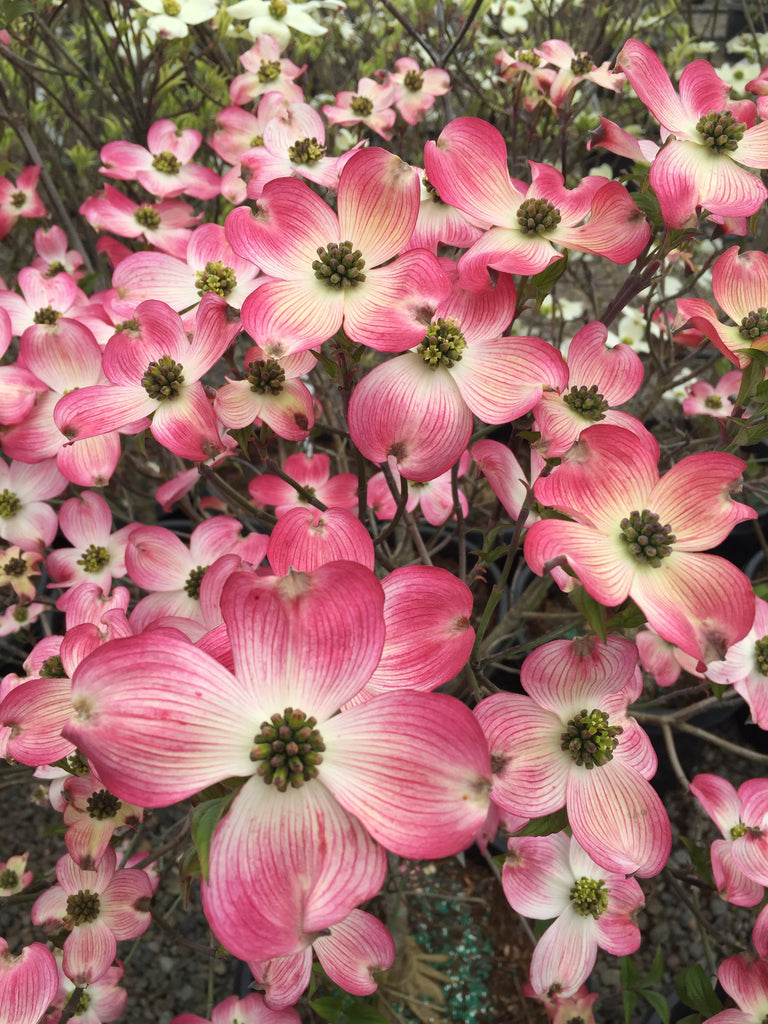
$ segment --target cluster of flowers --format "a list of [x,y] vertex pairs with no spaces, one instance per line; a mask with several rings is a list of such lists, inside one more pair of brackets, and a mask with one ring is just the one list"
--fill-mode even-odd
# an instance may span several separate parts
[[[104,176],[141,185],[151,197],[138,204],[110,185],[81,208],[91,227],[147,244],[137,252],[106,234],[99,243],[113,265],[111,288],[93,295],[81,290],[82,262],[56,226],[35,236],[39,258],[0,294],[0,349],[16,355],[0,369],[3,460],[0,464],[0,584],[6,591],[2,631],[14,632],[44,612],[35,581],[44,563],[67,628],[36,643],[23,669],[0,682],[0,755],[38,769],[67,828],[56,882],[33,903],[32,918],[62,951],[35,944],[16,957],[0,947],[0,1008],[16,1024],[54,1019],[76,988],[93,1020],[115,1020],[125,1002],[116,944],[147,929],[155,880],[145,858],[117,845],[148,809],[192,800],[203,909],[219,942],[249,965],[264,994],[221,1004],[213,1018],[293,1022],[316,955],[328,976],[351,994],[370,995],[396,951],[387,927],[361,907],[385,884],[388,851],[409,858],[441,858],[565,808],[570,832],[510,837],[501,879],[508,902],[524,916],[553,920],[532,954],[531,986],[553,1015],[579,1006],[599,947],[620,955],[639,948],[640,878],[660,872],[672,846],[669,819],[649,781],[657,770],[653,747],[627,709],[643,691],[640,663],[665,686],[682,664],[743,694],[758,725],[768,728],[768,610],[739,569],[708,551],[757,511],[736,499],[745,463],[725,451],[688,455],[661,475],[659,444],[641,421],[621,409],[643,385],[643,363],[628,346],[606,347],[607,325],[590,321],[572,338],[566,357],[545,338],[508,332],[526,310],[522,281],[557,266],[571,250],[620,265],[666,258],[626,186],[596,174],[569,188],[555,167],[531,161],[530,182],[510,177],[504,136],[483,120],[458,117],[425,147],[423,170],[364,140],[337,157],[327,154],[324,122],[296,82],[304,70],[281,56],[280,40],[261,35],[247,52],[210,145],[230,170],[222,176],[193,161],[202,137],[165,119],[151,126],[146,143],[109,142],[101,153]],[[768,168],[768,125],[752,101],[728,101],[728,87],[704,61],[684,69],[678,94],[651,48],[631,39],[611,72],[553,39],[532,54],[498,57],[505,76],[527,73],[556,109],[585,80],[616,90],[627,80],[662,126],[662,149],[604,120],[594,143],[647,164],[666,228],[687,229],[704,216],[739,236],[768,195],[754,168]],[[633,600],[648,627],[631,640],[617,632],[543,642],[521,664],[522,693],[497,692],[468,705],[436,690],[464,670],[475,643],[472,591],[465,581],[431,563],[413,513],[435,527],[471,512],[458,483],[472,465],[484,473],[533,570],[612,609]],[[689,409],[732,418],[744,415],[741,374],[768,345],[768,257],[732,246],[714,264],[714,297],[734,326],[703,300],[680,299],[677,313],[695,344],[707,337],[735,367],[719,384],[692,387]],[[224,485],[185,544],[169,529],[131,521],[115,531],[110,503],[99,493],[119,472],[123,440],[147,431],[165,452],[193,463],[157,488],[157,501],[167,509],[192,491],[204,471]],[[724,780],[700,775],[691,788],[724,832],[712,862],[723,898],[756,907],[768,882],[766,780],[733,791]],[[388,140],[397,115],[414,125],[449,88],[447,73],[407,58],[322,109],[329,125],[366,127]],[[249,532],[232,513],[245,502],[226,472],[242,469],[249,438],[270,469],[247,483],[253,510],[274,509],[269,531]],[[35,168],[0,185],[0,226],[9,232],[18,216],[41,216]],[[535,433],[526,474],[506,444],[472,434],[527,417]],[[330,457],[306,446],[327,430],[349,440],[362,470],[331,475]],[[721,965],[722,984],[753,1013],[757,990],[743,955]],[[418,565],[376,558],[401,521],[408,525]],[[235,203],[223,224],[204,223],[182,196]],[[29,884],[25,858],[10,858],[0,873],[0,892],[8,896]],[[760,957],[768,956],[763,913],[753,939]],[[189,0],[189,23],[211,17],[200,0]],[[132,606],[124,578],[147,595]],[[765,113],[765,76],[752,84]],[[323,373],[334,386],[317,394]]]

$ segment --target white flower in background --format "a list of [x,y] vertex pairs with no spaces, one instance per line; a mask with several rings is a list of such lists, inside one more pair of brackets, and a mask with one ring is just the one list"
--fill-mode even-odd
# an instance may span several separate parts
[[165,38],[182,38],[188,35],[188,25],[196,25],[209,20],[214,17],[217,11],[217,0],[141,0],[141,7],[151,15],[147,23],[148,33]]
[[745,58],[737,62],[730,64],[722,64],[717,70],[718,75],[732,87],[737,92],[743,95],[745,85],[757,77],[762,69],[762,65],[758,61]]
[[504,35],[513,35],[524,32],[528,29],[528,16],[533,10],[532,0],[497,0],[489,7],[489,13],[500,17],[499,26]]
[[307,0],[303,3],[296,3],[289,0],[240,0],[227,8],[228,14],[237,19],[249,19],[248,31],[254,38],[260,35],[270,35],[278,41],[281,51],[287,47],[291,37],[291,30],[311,36],[322,36],[328,31],[327,27],[320,25],[310,16],[322,8],[338,11],[344,8],[345,4],[339,0]]
[[[620,343],[628,345],[638,354],[648,353],[650,349],[646,337],[647,328],[645,315],[641,310],[634,308],[626,308],[618,322],[615,331],[609,331],[606,341],[607,347],[611,348]],[[658,334],[652,323],[651,331]]]
[[730,54],[743,54],[748,61],[760,61],[762,55],[768,54],[768,33],[753,34],[749,32],[743,32],[728,40],[725,45],[726,52]]

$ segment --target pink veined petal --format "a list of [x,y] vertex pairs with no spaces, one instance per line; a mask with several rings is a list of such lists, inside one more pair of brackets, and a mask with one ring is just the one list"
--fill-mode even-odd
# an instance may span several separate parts
[[722,839],[712,842],[710,853],[713,874],[718,893],[722,899],[739,906],[756,906],[763,901],[764,893],[764,886],[746,875],[733,858],[730,839]]
[[[248,964],[255,979],[265,991],[264,1001],[267,1006],[277,1010],[292,1006],[298,1001],[310,982],[313,958],[311,945],[299,952],[259,962],[253,961]],[[278,1020],[274,1024],[282,1024]]]
[[73,483],[83,487],[105,486],[109,481],[117,465],[121,452],[120,436],[116,430],[96,437],[83,439],[72,445],[62,445],[57,455],[57,464],[62,473]]
[[[512,520],[516,521],[527,494],[526,474],[510,450],[499,442],[488,440],[484,440],[476,443],[471,450],[472,459],[477,463],[497,497]],[[529,514],[529,522],[533,521]]]
[[383,592],[373,573],[353,562],[334,562],[309,573],[291,573],[262,587],[254,577],[241,573],[229,580],[222,594],[222,611],[231,641],[236,675],[258,691],[258,707],[263,719],[290,706],[316,717],[321,723],[364,686],[378,662],[384,640]]
[[320,936],[315,940],[314,947],[323,969],[333,982],[354,995],[368,995],[376,991],[377,984],[373,976],[374,972],[388,970],[395,960],[395,943],[388,929],[374,916],[355,908],[344,920],[330,927],[330,936]]
[[[262,346],[273,339],[282,349],[294,352],[311,347],[316,347],[335,334],[344,320],[345,290],[328,287],[313,277],[294,280],[268,280],[245,299],[241,311],[242,324],[252,337],[260,339]],[[286,335],[285,345],[281,336]]]
[[353,441],[365,457],[378,464],[386,462],[391,454],[396,459],[398,472],[408,480],[422,481],[431,480],[450,469],[465,449],[471,435],[473,419],[448,370],[440,367],[433,371],[416,353],[407,353],[375,367],[355,388],[349,406],[349,426]]
[[[753,1021],[762,1020],[768,1011],[768,960],[762,959],[756,960],[753,955],[738,954],[723,961],[718,969],[718,979],[725,990],[743,1010],[750,1014],[749,1024]],[[713,1020],[720,1016],[722,1021],[722,1015],[718,1014]]]
[[409,250],[387,265],[369,271],[364,287],[350,289],[345,293],[344,308],[344,329],[352,340],[380,351],[400,352],[420,343],[425,338],[429,314],[445,296],[448,290],[448,282],[436,258],[425,250]]
[[568,350],[569,386],[573,387],[597,385],[599,391],[610,406],[620,405],[629,400],[638,391],[643,379],[643,363],[629,345],[620,344],[610,348],[606,347],[607,328],[601,323],[593,322],[582,328],[574,337]]
[[38,766],[52,763],[71,754],[73,747],[72,742],[62,737],[61,730],[71,714],[71,685],[69,679],[33,679],[13,689],[0,703],[0,728],[10,728],[10,737],[7,744],[8,755],[23,764]]
[[485,223],[489,222],[505,226],[514,224],[516,211],[524,197],[512,186],[507,168],[507,148],[502,135],[497,129],[481,119],[463,117],[456,119],[444,128],[437,142],[430,141],[425,145],[424,160],[428,179],[435,187],[444,201]]
[[83,492],[79,497],[65,501],[59,512],[59,524],[67,538],[75,547],[85,548],[92,543],[104,542],[108,538],[112,528],[112,514],[108,504],[102,496],[94,492]]
[[561,750],[563,724],[558,716],[542,708],[524,694],[496,694],[481,701],[474,712],[483,730],[490,750],[493,773],[492,800],[504,810],[529,817],[536,817],[555,812],[565,806],[567,778],[573,763],[568,754]]
[[746,877],[764,886],[768,885],[768,845],[765,834],[756,836],[749,832],[743,836],[736,839],[731,843],[731,855],[733,860]]
[[751,250],[741,253],[736,245],[731,247],[715,261],[712,272],[712,285],[713,293],[718,303],[731,319],[738,323],[743,317],[768,303],[768,255],[758,250]]
[[546,269],[549,265],[563,257],[546,237],[536,234],[527,235],[514,227],[495,226],[489,229],[477,240],[459,260],[460,283],[469,289],[486,287],[488,279],[488,267],[510,274],[534,275]]
[[535,523],[529,528],[525,541],[525,557],[531,569],[539,575],[543,575],[548,564],[557,559],[564,559],[590,594],[608,607],[616,607],[624,601],[632,589],[637,565],[621,546],[619,541],[598,533],[587,525],[548,519]]
[[20,344],[20,362],[38,378],[60,393],[75,387],[96,383],[100,375],[102,363],[102,350],[90,330],[75,320],[61,317],[54,330],[42,329],[37,325],[24,331]]
[[194,271],[186,261],[162,252],[148,251],[133,253],[120,262],[113,272],[112,285],[119,290],[120,296],[137,304],[146,301],[162,301],[172,309],[178,311],[198,304],[200,296],[197,291]]
[[229,319],[227,314],[228,306],[225,299],[213,292],[207,292],[203,296],[198,307],[193,337],[184,358],[185,375],[187,382],[201,377],[212,368],[240,331],[240,325],[236,319]]
[[624,46],[616,59],[616,69],[624,72],[634,90],[653,115],[669,132],[688,133],[695,131],[695,124],[698,119],[683,103],[675,92],[667,72],[658,56],[648,45],[631,38]]
[[151,921],[149,909],[143,910],[136,908],[140,901],[145,903],[153,896],[153,885],[147,873],[142,870],[129,868],[117,870],[103,894],[103,906],[101,917],[119,941],[136,937],[146,931]]
[[280,394],[275,396],[265,395],[258,415],[278,436],[288,440],[296,441],[303,440],[314,425],[315,419],[315,409],[313,396],[304,383],[299,380],[287,380],[283,385]]
[[195,565],[188,549],[173,532],[163,527],[155,526],[143,526],[133,532],[126,550],[126,563],[128,573],[135,582],[144,589],[153,591],[175,590],[180,588]]
[[323,725],[327,748],[320,774],[321,780],[347,810],[361,820],[374,837],[398,855],[417,858],[449,856],[467,847],[482,826],[487,813],[490,781],[490,762],[483,734],[467,708],[448,695],[415,693],[384,694],[346,711]]
[[203,461],[221,453],[224,449],[219,434],[218,422],[210,402],[200,381],[195,381],[172,401],[161,402],[156,409],[150,429],[156,440],[175,454],[194,461]]
[[174,803],[217,781],[233,776],[249,776],[255,769],[250,754],[261,717],[252,687],[236,678],[187,641],[159,631],[106,644],[84,660],[74,674],[72,695],[73,717],[65,729],[66,736],[86,753],[111,793],[140,806],[155,807]]
[[472,596],[467,586],[443,568],[428,566],[406,566],[394,570],[383,581],[386,636],[380,661],[367,685],[378,690],[401,688],[434,689],[451,679],[463,667],[472,649],[475,633],[470,623]]
[[[554,640],[538,647],[523,661],[520,680],[525,691],[542,707],[565,720],[585,706],[596,707],[606,711],[614,710],[611,698],[633,682],[638,658],[636,646],[628,640],[617,636],[608,636],[605,643],[593,636],[572,640]],[[623,711],[628,701],[619,697],[619,705]]]
[[352,241],[354,249],[360,249],[369,268],[378,266],[397,254],[407,242],[416,223],[420,198],[420,181],[415,169],[381,147],[359,150],[347,161],[341,174],[338,190],[339,241]]
[[559,916],[570,903],[570,893],[574,883],[574,877],[569,858],[570,840],[565,831],[544,836],[530,837],[511,837],[508,842],[508,853],[502,869],[502,883],[506,899],[517,913],[533,919],[546,920]]
[[703,662],[725,658],[725,651],[749,632],[754,616],[754,594],[748,579],[733,564],[718,556],[673,550],[658,569],[639,566],[633,578],[630,596],[637,602],[646,615],[649,623],[662,637]]
[[540,398],[544,387],[564,388],[568,383],[568,371],[565,362],[559,352],[543,339],[535,337],[509,337],[477,340],[468,345],[461,358],[451,370],[452,377],[464,400],[475,415],[490,424],[510,422],[530,411]]
[[435,311],[435,316],[453,318],[458,321],[466,339],[470,344],[476,339],[497,338],[505,334],[513,319],[517,296],[513,278],[509,275],[499,274],[493,283],[487,276],[483,287],[475,291],[460,287],[457,263],[443,257],[439,262],[451,285],[451,290]]
[[17,364],[0,366],[0,424],[7,425],[23,423],[35,405],[36,399],[39,394],[47,390],[47,385],[39,380],[29,371]]
[[[53,460],[44,460],[33,465],[16,462],[12,464],[6,478],[5,486],[15,493],[25,502],[38,503],[60,495],[67,485]],[[4,469],[6,465],[0,459],[0,467]]]
[[207,919],[219,939],[234,954],[244,960],[265,960],[302,951],[314,935],[343,919],[356,905],[377,894],[384,880],[387,865],[384,852],[370,837],[360,823],[339,806],[320,780],[312,780],[300,788],[281,793],[255,776],[245,784],[214,834],[211,849],[209,878],[202,886],[203,905]]
[[58,974],[54,957],[48,948],[40,942],[35,942],[24,948],[18,956],[11,954],[5,939],[0,939],[0,1019],[12,1021],[16,1024],[37,1024],[55,997],[58,987]]
[[647,877],[657,874],[667,861],[671,846],[671,830],[668,816],[660,799],[650,785],[640,774],[616,758],[589,771],[575,766],[568,777],[567,790],[568,814],[574,837],[595,861],[610,870]]
[[78,985],[92,984],[105,974],[115,957],[117,948],[115,936],[100,916],[95,921],[75,927],[65,941],[63,951],[63,972]]
[[753,168],[765,169],[768,165],[768,123],[763,122],[750,126],[737,146],[738,162]]
[[618,264],[627,264],[637,257],[646,245],[650,236],[650,226],[630,195],[619,182],[608,182],[601,187],[591,200],[589,220],[585,224],[572,226],[560,225],[551,232],[552,241],[570,248],[598,254]]
[[683,69],[679,85],[681,103],[687,107],[693,117],[698,118],[713,110],[720,111],[728,106],[728,97],[731,89],[727,82],[719,77],[709,61],[697,59]]
[[329,508],[324,511],[310,507],[299,507],[287,511],[279,519],[271,534],[267,551],[267,558],[276,575],[283,576],[290,571],[311,572],[324,565],[339,560],[355,561],[372,570],[375,564],[375,553],[370,535],[357,517],[345,508]]
[[641,942],[641,932],[632,917],[644,906],[644,897],[639,885],[633,878],[625,879],[613,877],[608,884],[610,892],[608,909],[596,920],[597,939],[599,947],[615,955],[629,955],[637,951]]
[[591,916],[582,917],[569,905],[544,933],[537,943],[531,959],[531,984],[535,992],[543,994],[555,987],[561,997],[573,995],[587,979],[594,966],[598,948],[596,922]]
[[54,422],[67,439],[74,440],[97,436],[126,427],[153,413],[159,404],[140,386],[122,387],[111,385],[96,385],[71,392],[59,400],[54,410]]

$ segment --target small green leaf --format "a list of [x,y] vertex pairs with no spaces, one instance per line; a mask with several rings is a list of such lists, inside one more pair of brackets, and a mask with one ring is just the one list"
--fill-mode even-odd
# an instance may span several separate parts
[[664,960],[661,947],[658,945],[650,971],[646,974],[641,983],[643,987],[657,985],[662,979],[664,972]]
[[641,988],[640,993],[645,1000],[653,1007],[662,1019],[663,1024],[669,1024],[670,1018],[670,1008],[667,999],[659,993],[655,991]]
[[622,992],[622,997],[624,1009],[625,1020],[625,1024],[630,1024],[630,1020],[633,1012],[638,1002],[638,994],[632,990],[624,989]]
[[719,684],[711,680],[709,680],[710,687],[713,695],[720,701],[723,699],[723,695],[727,692],[727,688],[725,685]]
[[344,1000],[340,997],[327,996],[315,1000],[310,1003],[311,1008],[326,1021],[336,1024],[340,1020],[344,1007]]
[[200,862],[201,871],[204,879],[208,880],[210,845],[213,832],[226,811],[233,797],[230,795],[207,801],[194,808],[191,813],[191,834]]
[[693,966],[680,969],[676,981],[676,988],[678,996],[685,1005],[700,1012],[708,1017],[720,1012],[723,1008],[722,1003],[716,995],[708,977],[700,965]]
[[252,425],[244,428],[232,428],[226,432],[235,439],[244,455],[248,456],[248,446],[250,438],[253,432],[253,428]]
[[572,591],[569,596],[572,602],[578,610],[583,615],[590,627],[604,644],[606,638],[606,627],[607,615],[605,607],[588,593],[582,585]]
[[623,956],[620,962],[620,980],[623,988],[631,988],[636,985],[639,979],[639,971],[637,966],[631,956]]
[[345,1009],[343,1014],[338,1024],[388,1024],[387,1019],[382,1016],[371,1004],[359,1003]]
[[702,1024],[704,1018],[698,1013],[694,1013],[687,1016],[678,1022],[678,1024]]
[[692,864],[699,877],[714,889],[716,889],[713,873],[712,873],[709,849],[700,847],[692,840],[687,837],[681,835],[680,838],[687,851]]
[[537,818],[532,819],[524,828],[515,833],[516,836],[543,836],[562,831],[568,826],[567,814],[565,808],[557,812]]
[[561,259],[556,260],[539,273],[531,277],[529,285],[535,288],[535,296],[538,310],[543,301],[553,289],[564,273],[567,266],[567,250],[563,255]]

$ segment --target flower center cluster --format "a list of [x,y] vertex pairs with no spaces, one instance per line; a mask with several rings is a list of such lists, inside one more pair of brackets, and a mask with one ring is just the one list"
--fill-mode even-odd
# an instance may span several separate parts
[[444,205],[444,203],[439,194],[435,186],[430,182],[425,175],[423,179],[423,184],[433,203]]
[[141,380],[142,385],[152,399],[161,401],[175,398],[180,392],[183,381],[183,367],[177,363],[169,355],[164,355],[157,361],[150,362],[144,375]]
[[66,907],[67,911],[65,922],[72,927],[88,923],[97,919],[100,912],[100,902],[98,894],[86,889],[68,897]]
[[744,337],[750,339],[755,339],[767,333],[768,333],[768,308],[764,307],[760,307],[756,310],[751,312],[742,319],[738,329],[740,334]]
[[13,518],[22,508],[22,503],[16,494],[5,488],[0,494],[0,518],[5,519]]
[[249,141],[249,145],[251,148],[264,146],[264,141],[262,135],[254,135]]
[[106,548],[102,546],[97,546],[92,544],[82,553],[82,557],[77,560],[77,564],[83,566],[84,570],[89,573],[93,573],[101,571],[108,563],[110,559],[110,554]]
[[722,408],[723,402],[721,397],[712,393],[711,395],[707,396],[704,403],[705,407],[710,409],[717,410]]
[[154,156],[152,162],[152,167],[159,172],[171,175],[178,174],[182,166],[181,162],[169,151],[163,151]]
[[672,546],[676,538],[672,533],[670,524],[661,525],[659,515],[644,508],[642,512],[632,511],[629,516],[621,521],[621,538],[628,543],[628,549],[639,562],[646,563],[654,568],[660,566],[661,560],[671,554]]
[[50,305],[46,307],[38,309],[34,314],[33,321],[36,324],[54,325],[62,315],[62,313],[53,309]]
[[325,247],[321,247],[317,249],[318,260],[313,261],[312,265],[316,278],[326,283],[329,287],[342,288],[354,287],[365,281],[366,275],[362,272],[365,265],[365,261],[360,250],[353,250],[351,241],[346,241],[342,243],[330,243]]
[[90,767],[85,757],[80,750],[76,750],[65,759],[67,771],[78,777],[84,777],[90,773]]
[[73,1016],[85,1015],[90,1005],[91,999],[87,992],[82,992]]
[[274,61],[262,60],[257,73],[257,77],[260,82],[265,84],[274,81],[279,77],[281,69],[279,61]]
[[184,589],[189,597],[199,601],[201,582],[209,566],[198,566],[191,571],[184,585]]
[[570,900],[575,911],[582,917],[591,916],[597,920],[607,909],[609,892],[603,880],[590,878],[583,876],[576,881],[570,892]]
[[405,88],[412,92],[417,92],[421,90],[423,86],[423,73],[420,71],[416,71],[410,70],[405,75],[403,81]]
[[747,827],[744,823],[740,822],[736,825],[730,829],[730,836],[732,840],[745,836],[748,830]]
[[549,201],[543,198],[532,198],[524,201],[517,210],[516,218],[524,234],[543,234],[554,228],[560,223],[561,217],[560,211]]
[[29,614],[26,608],[22,606],[17,606],[12,613],[12,619],[20,624],[26,623],[29,617]]
[[285,372],[276,359],[271,358],[266,361],[262,360],[251,362],[247,369],[247,379],[253,392],[260,394],[278,395],[282,392],[285,379]]
[[279,20],[285,17],[287,13],[287,4],[282,1],[284,0],[270,0],[269,7],[269,13],[272,18]]
[[289,784],[296,789],[319,774],[317,767],[322,761],[322,752],[326,748],[316,727],[317,721],[314,717],[307,717],[302,711],[288,707],[283,712],[272,715],[270,721],[261,723],[261,732],[255,736],[250,758],[257,763],[257,773],[262,776],[267,784],[273,783],[280,792],[285,792]]
[[26,195],[22,190],[18,190],[11,194],[10,202],[13,207],[18,209],[22,207],[26,200]]
[[696,125],[696,129],[704,140],[705,144],[715,152],[735,151],[743,137],[747,127],[745,123],[738,122],[731,111],[725,110],[721,111],[711,111],[700,118]]
[[115,325],[115,333],[132,332],[139,332],[139,323],[134,319],[121,322]]
[[289,159],[295,163],[307,165],[312,165],[316,163],[326,155],[326,147],[318,143],[316,137],[300,139],[293,145],[288,150]]
[[39,675],[44,678],[66,678],[66,673],[59,655],[53,655],[44,661],[39,670]]
[[765,636],[755,642],[755,659],[759,670],[762,675],[768,676],[768,636]]
[[516,56],[517,61],[526,63],[533,67],[538,67],[541,63],[541,58],[531,49],[522,49],[517,51]]
[[51,278],[55,276],[59,273],[65,270],[64,264],[59,261],[55,261],[50,264],[47,272],[45,276],[48,278]]
[[18,885],[19,879],[17,872],[6,868],[0,874],[0,889],[10,889]]
[[175,17],[179,15],[181,11],[181,5],[175,0],[163,0],[163,10],[166,16]]
[[441,366],[450,369],[456,362],[461,360],[463,352],[466,346],[466,341],[457,323],[447,319],[439,318],[434,322],[430,324],[425,337],[419,346],[417,352],[433,370]]
[[21,557],[15,557],[10,559],[2,565],[1,569],[4,574],[9,577],[21,577],[26,574],[28,567],[25,559]]
[[205,269],[196,273],[196,288],[199,295],[203,295],[208,292],[213,292],[223,297],[227,296],[235,287],[237,282],[235,273],[233,269],[225,265],[220,261],[206,263]]
[[613,758],[613,752],[618,745],[617,736],[624,732],[621,726],[610,726],[608,714],[597,709],[592,710],[582,709],[575,717],[568,721],[565,732],[561,734],[561,749],[569,752],[575,763],[588,769],[605,764]]
[[160,217],[155,208],[149,203],[139,205],[134,212],[134,219],[141,227],[151,229],[157,229],[160,224]]
[[351,101],[350,106],[353,113],[358,117],[365,117],[370,115],[373,111],[373,102],[367,97],[356,95]]
[[607,402],[599,391],[597,385],[593,385],[588,388],[584,385],[579,387],[573,386],[563,399],[566,405],[587,420],[597,422],[605,418],[605,413],[609,407]]
[[570,64],[571,71],[576,75],[587,75],[594,69],[594,63],[591,57],[587,52],[573,57]]
[[117,797],[110,793],[105,789],[101,789],[88,797],[87,804],[87,809],[90,817],[99,820],[104,820],[115,817],[121,806],[121,802]]

